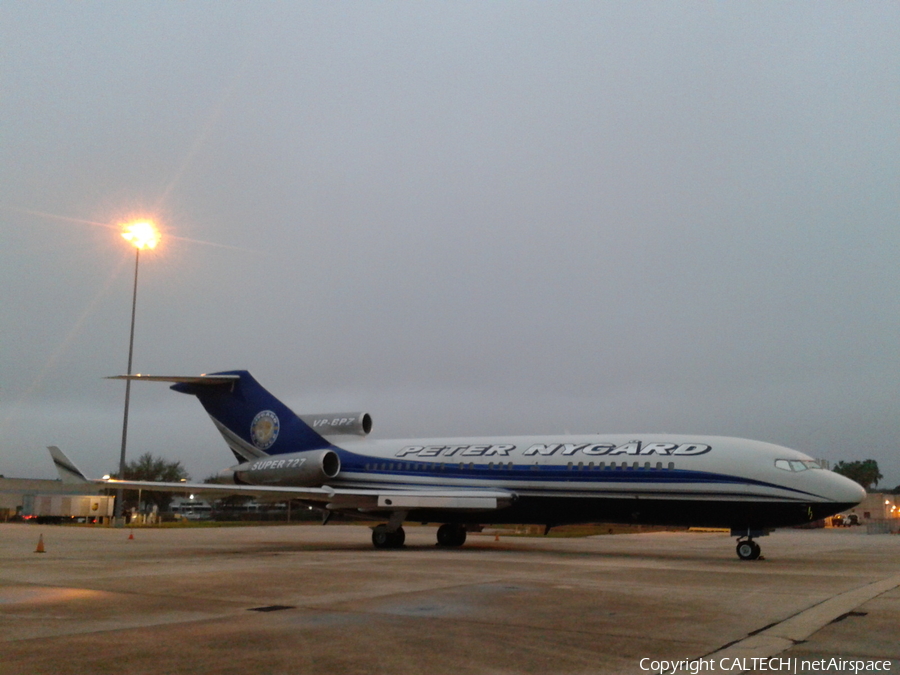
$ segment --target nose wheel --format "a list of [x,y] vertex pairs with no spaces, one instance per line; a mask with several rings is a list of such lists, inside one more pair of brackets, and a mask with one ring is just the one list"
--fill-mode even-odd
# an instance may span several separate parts
[[736,548],[737,555],[742,560],[756,560],[760,558],[761,550],[760,546],[756,542],[751,539],[738,540]]

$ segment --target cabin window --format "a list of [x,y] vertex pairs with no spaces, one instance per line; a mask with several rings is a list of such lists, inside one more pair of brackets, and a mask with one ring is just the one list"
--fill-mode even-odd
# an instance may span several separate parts
[[804,462],[797,460],[790,460],[791,469],[794,471],[803,471],[807,469],[807,467]]
[[646,461],[644,467],[645,469],[649,469],[651,467],[651,463],[648,461]]
[[656,469],[662,469],[662,462],[657,462],[656,465]]
[[474,468],[474,463],[469,462],[469,470],[473,470]]
[[639,467],[639,463],[640,462],[637,461],[633,462],[633,467],[631,468],[636,469]]
[[568,470],[572,470],[573,468],[573,464],[572,462],[568,462],[567,466]]
[[507,466],[507,467],[509,470],[513,470],[514,466],[513,462],[509,462]]
[[600,470],[604,470],[606,468],[605,463],[606,462],[600,462],[598,465],[598,469]]
[[578,471],[583,470],[584,466],[583,462],[579,462],[578,465]]
[[674,462],[669,462],[668,465],[668,469],[671,470],[675,468],[675,466]]

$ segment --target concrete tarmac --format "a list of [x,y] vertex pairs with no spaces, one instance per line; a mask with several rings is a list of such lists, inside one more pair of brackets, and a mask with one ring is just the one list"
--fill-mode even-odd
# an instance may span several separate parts
[[[655,533],[571,539],[474,534],[462,549],[436,548],[434,527],[407,527],[407,546],[401,550],[373,550],[368,528],[348,525],[162,529],[124,529],[0,524],[0,674],[191,673],[391,674],[650,673],[654,661],[709,660],[704,672],[851,672],[847,667],[813,668],[810,662],[821,659],[880,661],[883,672],[900,673],[900,537],[847,530],[782,530],[760,540],[765,559],[747,563],[736,558],[733,539],[721,533]],[[33,553],[42,533],[46,553]]]

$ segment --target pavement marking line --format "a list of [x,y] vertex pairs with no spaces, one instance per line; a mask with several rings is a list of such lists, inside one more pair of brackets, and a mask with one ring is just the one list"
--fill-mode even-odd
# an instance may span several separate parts
[[846,614],[866,602],[900,585],[900,573],[889,578],[848,591],[823,601],[772,626],[709,654],[705,658],[770,658],[804,640],[839,617]]

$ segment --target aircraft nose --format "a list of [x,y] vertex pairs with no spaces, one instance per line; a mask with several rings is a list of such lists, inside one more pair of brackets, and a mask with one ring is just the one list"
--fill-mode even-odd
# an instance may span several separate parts
[[832,473],[831,478],[833,499],[837,502],[857,504],[861,503],[866,496],[866,491],[856,482],[839,474]]

